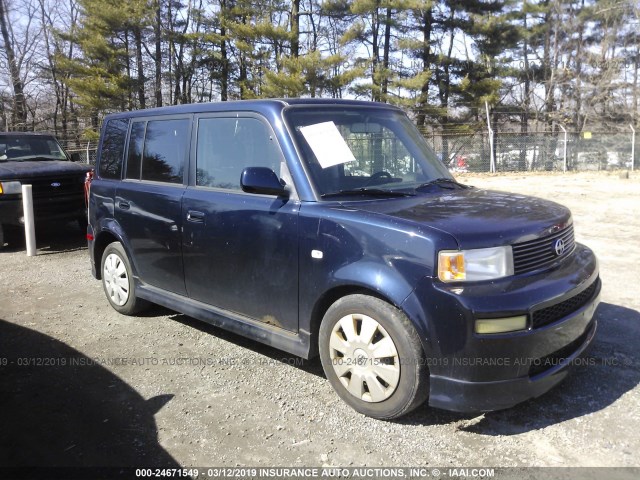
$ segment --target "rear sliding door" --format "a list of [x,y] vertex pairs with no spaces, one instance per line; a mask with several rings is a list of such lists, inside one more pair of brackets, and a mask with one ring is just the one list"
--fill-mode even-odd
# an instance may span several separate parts
[[136,272],[144,283],[186,296],[181,245],[182,212],[181,203],[186,186],[186,166],[190,141],[191,116],[137,118],[131,123],[124,179],[117,188],[115,206],[115,217],[122,227],[127,236],[126,240]]

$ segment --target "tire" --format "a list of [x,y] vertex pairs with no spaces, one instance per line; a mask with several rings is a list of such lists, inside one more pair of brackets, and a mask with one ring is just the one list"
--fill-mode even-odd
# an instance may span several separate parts
[[394,419],[406,414],[421,405],[428,398],[429,376],[423,349],[416,331],[407,317],[399,310],[381,299],[367,295],[356,294],[342,297],[328,309],[321,323],[319,335],[319,351],[324,371],[333,388],[342,399],[359,413],[379,419]]
[[17,248],[25,246],[25,235],[24,228],[19,226],[13,225],[5,225],[4,230],[4,240],[8,245],[8,246],[13,248],[17,247]]
[[135,286],[135,282],[132,273],[132,269],[127,255],[122,246],[119,242],[113,242],[106,247],[103,253],[101,263],[102,282],[104,291],[109,302],[114,309],[120,313],[126,315],[134,315],[145,309],[149,304],[145,301],[136,297]]
[[25,241],[23,228],[13,225],[0,225],[0,250],[4,249],[6,244],[10,248],[24,246]]

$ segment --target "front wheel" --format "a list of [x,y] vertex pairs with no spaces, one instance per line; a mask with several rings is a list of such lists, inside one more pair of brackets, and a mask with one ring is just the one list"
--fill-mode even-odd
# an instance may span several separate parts
[[5,241],[10,248],[23,246],[25,241],[24,229],[19,226],[13,225],[0,225],[0,250],[4,247]]
[[320,326],[319,341],[320,356],[326,376],[340,397],[358,412],[378,419],[392,419],[402,416],[422,404],[428,396],[428,371],[419,337],[409,319],[399,310],[380,299],[366,295],[356,294],[341,298],[328,309]]
[[138,313],[148,306],[147,302],[136,297],[135,290],[135,284],[130,263],[122,245],[118,242],[113,242],[106,247],[102,255],[101,267],[103,288],[111,306],[120,313],[127,315],[134,315]]

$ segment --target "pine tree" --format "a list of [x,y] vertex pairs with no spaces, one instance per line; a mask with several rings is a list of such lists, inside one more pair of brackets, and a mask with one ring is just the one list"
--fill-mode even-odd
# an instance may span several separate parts
[[97,129],[99,114],[113,110],[125,110],[131,107],[131,94],[133,86],[128,70],[130,70],[128,42],[128,13],[121,2],[114,0],[80,0],[81,10],[78,30],[69,34],[68,39],[78,45],[81,55],[71,59],[63,56],[57,56],[57,63],[68,75],[66,82],[75,94],[77,103],[83,107],[86,113],[92,120],[93,129]]

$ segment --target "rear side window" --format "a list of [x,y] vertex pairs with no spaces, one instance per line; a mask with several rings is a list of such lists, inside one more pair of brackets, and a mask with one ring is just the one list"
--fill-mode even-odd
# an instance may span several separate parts
[[247,167],[267,167],[278,173],[283,158],[280,149],[267,125],[256,118],[244,117],[246,118],[201,118],[198,122],[196,161],[196,185],[235,190],[241,190],[240,179],[243,169]]
[[147,180],[181,184],[183,180],[184,165],[189,123],[190,119],[178,119],[174,120],[168,120],[148,121],[146,130],[143,153],[141,180]]
[[122,166],[124,154],[125,141],[129,123],[128,119],[114,119],[108,121],[104,131],[104,134],[99,169],[100,178],[115,179],[121,179]]
[[126,178],[136,179],[136,180],[140,179],[142,159],[142,153],[144,142],[144,138],[146,122],[134,122],[132,126],[129,143],[127,163]]
[[172,119],[168,120],[134,121],[131,128],[127,157],[126,178],[130,179],[155,181],[171,183],[182,184],[186,150],[188,142],[190,119]]

